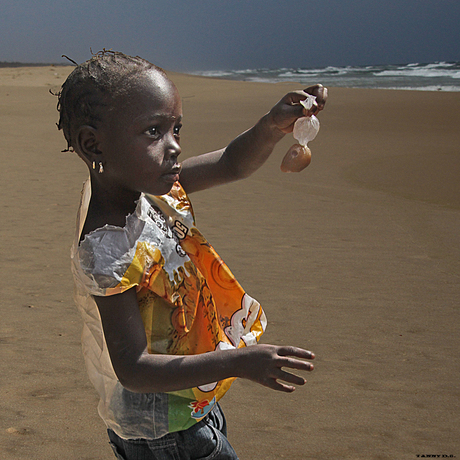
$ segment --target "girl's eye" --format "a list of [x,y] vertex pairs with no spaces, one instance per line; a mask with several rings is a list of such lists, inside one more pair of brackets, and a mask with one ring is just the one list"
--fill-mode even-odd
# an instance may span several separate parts
[[153,137],[154,137],[158,136],[159,132],[159,130],[155,127],[151,127],[145,132],[149,135]]
[[180,131],[182,127],[182,125],[177,125],[179,126],[175,126],[174,129],[174,133],[177,137],[178,136],[180,135]]

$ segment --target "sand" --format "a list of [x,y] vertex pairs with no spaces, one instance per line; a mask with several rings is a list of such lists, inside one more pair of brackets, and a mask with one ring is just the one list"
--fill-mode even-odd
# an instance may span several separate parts
[[[460,176],[460,93],[331,89],[327,109],[320,115],[321,130],[311,145],[313,163],[301,173],[283,174],[278,165],[294,139],[287,135],[264,166],[248,180],[192,195],[200,228],[224,258],[250,294],[263,304],[270,323],[263,342],[295,345],[316,351],[316,370],[307,376],[308,383],[287,396],[246,381],[237,381],[222,403],[229,422],[229,437],[242,460],[309,459],[411,459],[431,455],[460,456],[459,426]],[[110,459],[112,454],[105,435],[105,428],[96,411],[97,396],[87,379],[80,349],[81,321],[73,304],[69,254],[81,185],[87,174],[83,163],[72,153],[60,153],[67,146],[56,128],[56,100],[47,90],[57,90],[72,68],[66,67],[0,69],[0,128],[2,236],[0,243],[1,272],[0,375],[2,394],[0,405],[0,459]],[[287,92],[302,85],[234,82],[171,74],[181,93],[184,102],[183,157],[220,148],[253,123]]]

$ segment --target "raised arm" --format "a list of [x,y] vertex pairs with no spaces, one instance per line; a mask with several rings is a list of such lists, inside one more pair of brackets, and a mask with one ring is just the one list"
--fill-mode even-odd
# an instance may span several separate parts
[[148,353],[145,332],[139,310],[135,289],[130,289],[124,293],[106,297],[95,297],[101,317],[105,338],[114,370],[121,384],[130,391],[143,393],[166,392],[190,388],[210,383],[230,377],[242,377],[279,391],[291,392],[295,389],[293,385],[303,385],[306,380],[282,369],[313,370],[313,365],[303,359],[313,359],[314,355],[310,352],[296,347],[263,345],[256,345],[245,348],[212,352],[196,355],[183,356],[152,354]]
[[[288,133],[292,132],[295,121],[301,117],[314,114],[323,109],[327,99],[327,89],[320,85],[316,85],[301,91],[290,92],[286,95],[265,115],[250,129],[241,134],[229,144],[226,148],[187,159],[182,163],[181,184],[188,193],[205,189],[248,177],[259,168],[265,162],[272,152],[276,144]],[[308,93],[316,96],[317,105],[312,107],[311,111],[307,114],[300,102],[306,98]]]

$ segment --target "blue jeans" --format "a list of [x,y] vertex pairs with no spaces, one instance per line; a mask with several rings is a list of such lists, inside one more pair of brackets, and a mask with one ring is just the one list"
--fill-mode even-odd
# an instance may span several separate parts
[[238,457],[226,437],[226,420],[220,407],[217,403],[212,411],[201,421],[187,430],[167,434],[159,439],[151,440],[140,439],[126,440],[119,437],[112,430],[108,430],[110,444],[118,460],[238,460]]

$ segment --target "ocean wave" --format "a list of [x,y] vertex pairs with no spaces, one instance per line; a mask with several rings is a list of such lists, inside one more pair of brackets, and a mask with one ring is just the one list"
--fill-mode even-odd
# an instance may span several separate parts
[[391,87],[392,86],[380,88],[378,87],[374,88],[376,89],[382,89],[397,90],[420,91],[428,91],[433,92],[431,91],[444,92],[460,92],[460,87],[456,86],[444,86],[430,85],[429,86],[409,87],[397,86]]
[[430,78],[446,77],[455,78],[460,78],[460,71],[456,70],[443,70],[432,67],[426,67],[424,68],[418,68],[398,70],[386,70],[378,72],[374,72],[373,74],[378,77],[399,76]]
[[333,87],[368,88],[380,88],[433,91],[460,91],[460,62],[447,62],[441,61],[429,63],[413,63],[393,65],[337,66],[329,66],[322,68],[289,68],[285,67],[277,69],[250,69],[228,70],[209,70],[195,73],[203,76],[255,82],[269,82],[274,83],[290,81],[302,84],[310,84],[319,81],[325,85]]
[[208,71],[202,71],[190,72],[191,75],[197,75],[207,77],[215,78],[230,77],[234,75],[236,73],[233,71],[228,71],[214,70],[210,70]]

